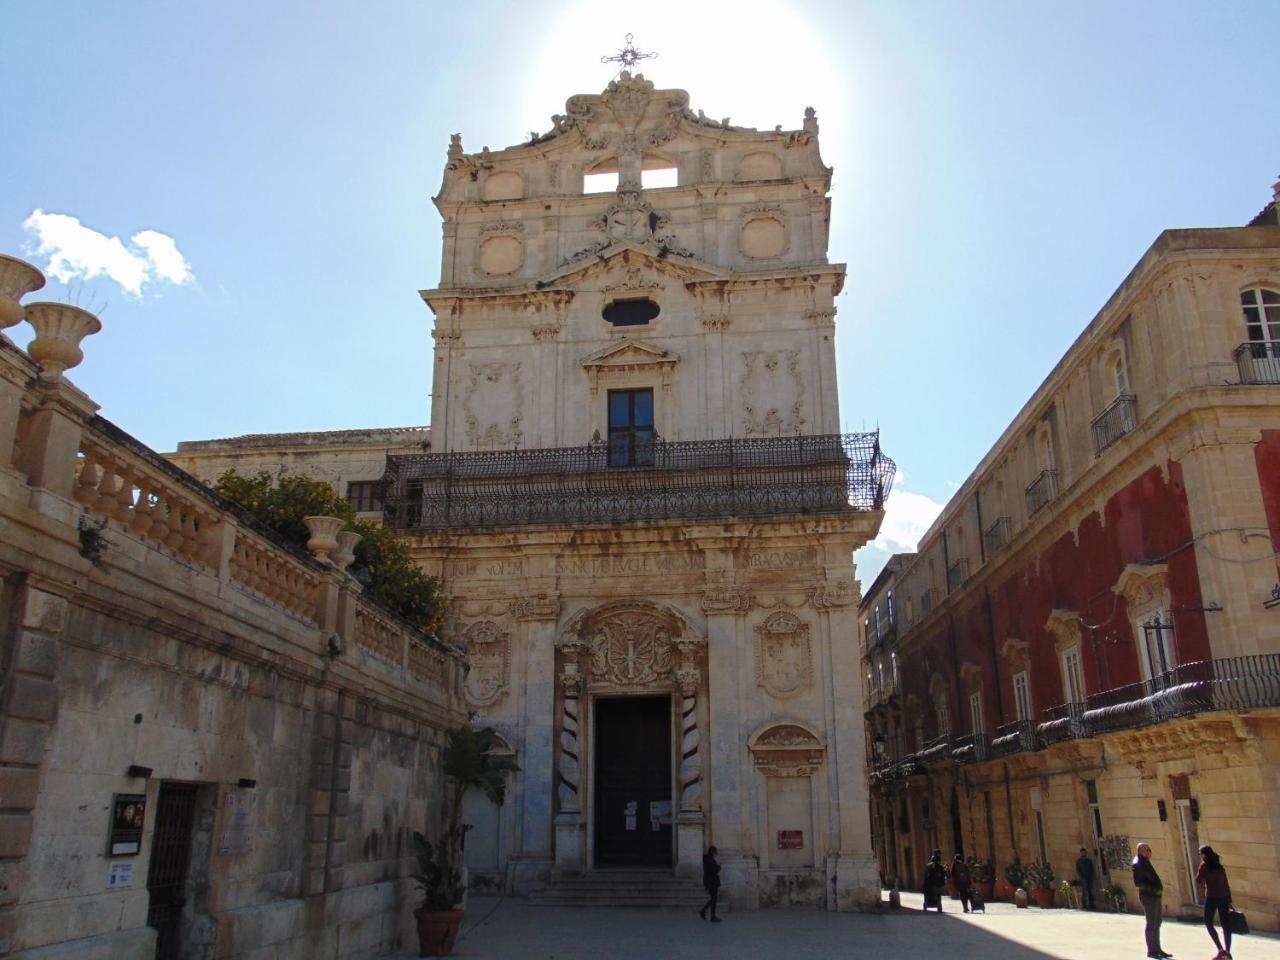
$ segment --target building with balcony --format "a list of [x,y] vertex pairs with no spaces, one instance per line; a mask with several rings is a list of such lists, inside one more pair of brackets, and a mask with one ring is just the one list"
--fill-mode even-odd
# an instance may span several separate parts
[[[448,638],[468,651],[468,705],[510,743],[519,765],[508,804],[497,809],[474,797],[466,852],[473,884],[558,899],[601,866],[666,868],[673,877],[697,877],[706,845],[718,846],[728,895],[734,905],[807,904],[843,910],[879,902],[879,890],[867,823],[856,614],[859,593],[851,553],[876,534],[894,471],[875,434],[842,435],[835,389],[835,302],[846,268],[827,259],[831,172],[822,162],[813,110],[792,130],[741,129],[690,110],[688,94],[623,72],[601,94],[571,96],[549,132],[507,149],[467,152],[454,136],[436,203],[444,222],[440,284],[421,294],[434,316],[429,443],[387,453],[380,491],[385,519],[444,586],[449,600]],[[230,462],[276,472],[271,443],[237,451],[234,441],[182,445],[174,459],[211,481]],[[340,464],[327,477],[339,487],[369,479]],[[277,445],[298,463],[294,438]]]
[[[913,887],[934,847],[996,863],[1046,861],[1070,879],[1081,846],[1095,859],[1099,880],[1132,890],[1127,864],[1139,840],[1152,843],[1172,914],[1197,909],[1196,849],[1209,842],[1230,866],[1234,899],[1264,929],[1280,926],[1276,758],[1280,753],[1280,385],[1268,366],[1280,345],[1280,232],[1273,202],[1246,228],[1169,230],[1159,236],[964,483],[912,554],[897,556],[860,603],[873,831],[882,877]],[[867,614],[890,602],[895,608],[893,696],[876,696],[885,648]]]

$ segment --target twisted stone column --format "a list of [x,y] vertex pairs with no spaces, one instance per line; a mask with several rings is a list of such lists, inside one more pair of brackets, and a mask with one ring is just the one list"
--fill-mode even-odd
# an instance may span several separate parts
[[581,781],[581,765],[579,751],[579,697],[582,685],[582,675],[576,672],[560,673],[559,680],[563,691],[558,790],[559,807],[560,813],[581,813],[580,789]]
[[676,671],[676,680],[681,693],[681,759],[679,773],[681,791],[680,812],[701,812],[702,762],[700,755],[700,737],[697,718],[697,691],[701,678],[698,668],[682,667]]

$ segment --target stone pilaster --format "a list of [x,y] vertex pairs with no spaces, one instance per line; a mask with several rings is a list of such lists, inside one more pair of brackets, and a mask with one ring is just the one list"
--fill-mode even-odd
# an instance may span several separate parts
[[67,621],[68,600],[27,583],[18,588],[16,598],[17,620],[10,647],[0,651],[0,743],[0,955],[8,953],[15,921],[14,907],[22,890],[45,751],[57,718],[58,692],[55,683],[58,659],[57,643]]
[[525,624],[525,690],[523,726],[524,732],[523,751],[518,776],[522,779],[520,822],[520,846],[512,864],[512,884],[515,892],[523,894],[547,882],[553,863],[553,807],[555,792],[554,776],[556,756],[555,732],[556,676],[554,635],[559,606],[558,599],[542,598],[518,606],[517,615]]

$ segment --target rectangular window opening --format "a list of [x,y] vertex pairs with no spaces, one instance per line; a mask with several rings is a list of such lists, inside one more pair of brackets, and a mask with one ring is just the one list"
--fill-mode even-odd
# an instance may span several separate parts
[[608,419],[609,467],[633,466],[651,466],[654,461],[654,443],[655,439],[653,393],[652,388],[608,391]]
[[584,194],[612,193],[617,191],[619,183],[619,172],[615,170],[610,172],[592,173],[585,174],[583,179],[584,185],[583,190]]
[[675,166],[650,169],[643,169],[641,173],[641,183],[642,189],[658,189],[678,186],[678,172]]

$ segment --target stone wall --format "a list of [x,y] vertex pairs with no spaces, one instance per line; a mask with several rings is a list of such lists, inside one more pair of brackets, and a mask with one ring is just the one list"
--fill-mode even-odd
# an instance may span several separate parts
[[[190,790],[189,858],[177,928],[183,957],[373,957],[405,945],[412,899],[408,837],[414,829],[436,835],[442,810],[439,757],[444,731],[463,722],[463,656],[361,598],[359,584],[338,568],[277,539],[182,471],[96,415],[93,403],[60,374],[40,367],[0,336],[0,600],[0,952],[15,957],[149,957],[155,954],[156,865],[171,862],[157,845],[162,797]],[[115,800],[137,794],[145,803],[139,847],[108,850]]]

